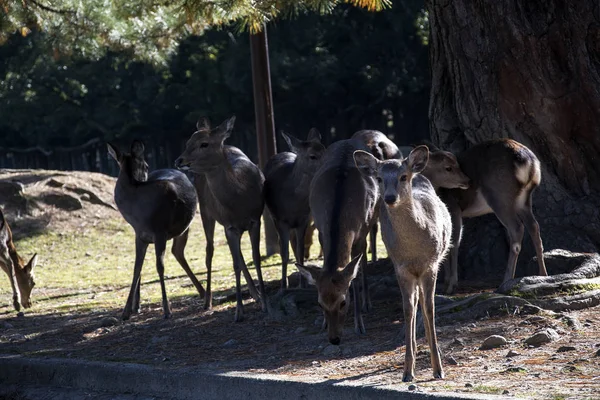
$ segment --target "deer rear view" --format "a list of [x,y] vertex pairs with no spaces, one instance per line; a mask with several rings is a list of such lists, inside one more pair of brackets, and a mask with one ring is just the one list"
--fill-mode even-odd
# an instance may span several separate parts
[[173,239],[172,252],[178,262],[186,272],[201,296],[205,294],[204,289],[191,270],[184,255],[190,225],[196,212],[198,202],[194,186],[182,172],[172,169],[163,169],[154,171],[148,174],[148,167],[144,158],[144,144],[139,141],[133,141],[130,153],[123,153],[112,144],[107,143],[109,154],[119,163],[120,171],[116,184],[114,196],[116,204],[124,219],[134,228],[136,251],[133,279],[126,305],[122,315],[123,320],[129,319],[132,313],[138,313],[140,306],[140,276],[148,244],[155,243],[156,265],[161,287],[164,318],[171,318],[171,310],[167,297],[164,279],[164,257],[167,241]]
[[[445,277],[446,293],[453,293],[457,283],[458,256],[462,227],[462,219],[494,213],[506,229],[509,240],[509,256],[503,282],[514,278],[516,265],[520,251],[525,228],[527,228],[535,247],[538,264],[538,275],[547,276],[539,227],[532,210],[532,194],[541,182],[541,173],[540,162],[533,152],[525,146],[511,139],[497,139],[480,143],[461,153],[456,158],[452,153],[439,150],[432,152],[432,157],[423,174],[429,178],[436,189],[441,188],[438,192],[448,207],[453,220],[453,233],[452,238],[454,245],[450,253],[450,264],[446,263]],[[464,172],[462,182],[470,181],[469,185],[460,185],[461,180],[456,170]]]
[[292,151],[279,153],[271,157],[265,167],[265,180],[264,187],[265,201],[272,215],[279,237],[282,262],[282,275],[281,288],[285,289],[287,285],[287,267],[289,260],[289,250],[290,232],[294,232],[292,244],[296,258],[296,262],[300,264],[304,263],[305,242],[307,229],[310,221],[310,209],[309,200],[310,184],[313,177],[320,164],[325,148],[321,143],[321,135],[314,127],[309,133],[306,141],[301,141],[282,132],[283,137]]
[[353,282],[362,266],[363,270],[361,276],[363,303],[368,296],[364,272],[366,260],[367,235],[375,221],[376,206],[379,198],[378,187],[373,177],[363,176],[354,165],[353,154],[355,150],[364,148],[362,142],[351,139],[335,142],[326,151],[321,166],[312,180],[309,201],[315,224],[319,232],[319,240],[323,248],[324,256],[323,269],[313,265],[296,265],[310,283],[316,285],[318,293],[318,301],[323,311],[328,331],[329,342],[336,345],[340,343],[343,326],[350,303],[349,290],[352,283],[355,328],[356,333],[366,333],[361,313],[358,282]]
[[31,292],[35,284],[33,271],[37,261],[37,255],[36,253],[27,264],[18,254],[12,239],[12,232],[2,210],[0,208],[0,266],[4,272],[8,275],[10,281],[13,294],[13,305],[16,311],[20,311],[22,306],[25,308],[31,308]]
[[427,339],[430,347],[431,361],[434,378],[444,378],[435,327],[435,312],[434,295],[438,268],[449,249],[452,229],[450,215],[445,205],[438,197],[431,183],[420,174],[426,166],[428,159],[428,150],[426,146],[419,146],[412,151],[407,159],[380,161],[367,152],[357,151],[354,155],[357,167],[367,176],[376,178],[379,183],[384,204],[380,211],[382,237],[394,266],[403,301],[406,351],[404,367],[403,382],[412,381],[414,376],[416,345],[416,313],[419,302],[422,308]]

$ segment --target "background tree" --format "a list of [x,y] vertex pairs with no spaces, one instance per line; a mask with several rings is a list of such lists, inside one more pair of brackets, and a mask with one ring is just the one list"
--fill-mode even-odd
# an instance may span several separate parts
[[[534,196],[534,210],[540,223],[545,249],[562,248],[576,251],[597,252],[600,247],[600,86],[600,8],[596,0],[579,0],[568,2],[558,0],[505,2],[456,0],[452,1],[431,0],[427,3],[431,28],[430,42],[432,74],[432,85],[429,115],[432,139],[444,147],[459,151],[486,139],[509,137],[528,145],[542,161],[542,185]],[[493,216],[477,219],[467,226],[460,264],[464,274],[489,273],[500,275],[507,257],[503,231]],[[524,250],[520,259],[524,262],[535,253],[529,244]]]

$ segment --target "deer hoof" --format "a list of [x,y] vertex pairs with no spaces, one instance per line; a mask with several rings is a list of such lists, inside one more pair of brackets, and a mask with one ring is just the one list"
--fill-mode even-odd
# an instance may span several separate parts
[[13,301],[13,305],[16,311],[19,312],[21,308],[21,306],[20,301],[16,298],[14,298]]
[[404,382],[412,382],[414,380],[414,376],[410,373],[404,373],[402,380]]
[[439,372],[434,372],[433,376],[434,376],[435,379],[444,379],[444,375],[443,371],[437,371]]
[[242,322],[244,319],[243,310],[239,309],[236,309],[234,320],[234,322],[239,323],[237,322]]
[[127,312],[123,312],[122,316],[122,320],[124,321],[129,320],[131,315]]
[[169,311],[168,313],[166,313],[164,314],[164,318],[165,320],[170,319],[171,319],[172,315]]

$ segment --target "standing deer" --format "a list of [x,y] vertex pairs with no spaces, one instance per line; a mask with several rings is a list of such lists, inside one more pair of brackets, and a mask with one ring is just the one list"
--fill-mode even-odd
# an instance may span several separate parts
[[[448,207],[452,217],[453,227],[452,238],[454,245],[450,252],[450,264],[446,263],[445,272],[446,293],[450,294],[454,291],[458,280],[457,274],[458,254],[462,229],[462,219],[494,213],[505,227],[508,234],[510,250],[503,282],[514,278],[517,260],[520,252],[525,226],[530,234],[536,250],[538,265],[538,275],[547,276],[539,227],[532,210],[532,194],[539,185],[541,180],[540,162],[533,152],[525,146],[511,139],[496,139],[480,143],[461,153],[456,158],[452,153],[440,150],[432,152],[430,161],[422,174],[429,178],[436,189],[441,188],[438,192]],[[463,178],[454,173],[458,168],[464,172]],[[470,180],[470,185],[464,185]]]
[[[362,141],[368,152],[369,152],[379,160],[398,159],[402,159],[402,154],[400,150],[386,135],[379,131],[375,130],[362,130],[355,133],[351,138]],[[378,228],[377,223],[374,223],[371,229],[369,237],[370,239],[370,250],[372,258],[372,261],[377,261],[377,252],[376,241]],[[366,308],[370,310],[370,302],[367,298]]]
[[301,141],[282,132],[283,137],[292,151],[279,153],[270,158],[264,170],[265,176],[264,189],[265,201],[272,215],[279,237],[282,262],[282,274],[281,289],[287,289],[287,265],[289,261],[289,252],[290,230],[294,231],[294,240],[293,244],[296,262],[300,264],[304,263],[305,240],[307,230],[310,220],[309,194],[311,181],[320,164],[325,148],[321,143],[321,135],[314,127],[309,133],[306,141]]
[[24,261],[18,254],[12,239],[12,232],[4,215],[0,208],[0,266],[10,279],[13,295],[13,305],[16,311],[21,311],[21,305],[25,308],[31,308],[31,292],[35,284],[33,271],[37,262],[37,254],[35,254],[26,265]]
[[[223,226],[233,260],[233,265],[236,277],[236,291],[237,303],[234,321],[238,322],[243,320],[243,308],[241,290],[240,273],[243,272],[251,295],[256,299],[261,301],[263,311],[267,311],[267,301],[261,269],[260,250],[260,235],[261,217],[264,206],[263,188],[264,176],[260,170],[242,151],[235,147],[223,144],[230,135],[236,119],[234,115],[216,128],[211,130],[208,119],[198,121],[197,130],[187,142],[184,152],[175,162],[176,168],[192,171],[194,178],[194,183],[200,202],[200,210],[207,243],[206,249],[207,287],[205,301],[205,308],[212,308],[211,277],[215,221]],[[241,237],[244,231],[249,231],[252,250],[252,256],[256,269],[260,291],[259,295],[249,273],[241,251]]]
[[362,175],[355,166],[353,156],[355,150],[365,148],[361,141],[354,139],[335,142],[326,150],[321,166],[316,173],[311,184],[309,201],[315,224],[319,232],[319,239],[324,251],[323,269],[313,265],[297,265],[301,273],[307,278],[309,283],[316,285],[318,293],[318,302],[324,313],[330,344],[339,345],[344,322],[349,306],[349,289],[352,284],[355,322],[355,330],[358,334],[365,333],[359,298],[359,289],[357,283],[351,284],[362,266],[363,303],[368,295],[364,271],[366,264],[367,235],[375,221],[379,190],[375,178]]
[[171,318],[171,310],[167,297],[164,279],[164,257],[167,241],[173,238],[172,253],[192,281],[201,296],[205,294],[204,289],[191,270],[184,256],[184,252],[188,237],[189,227],[196,212],[198,202],[194,186],[182,172],[172,169],[163,169],[154,171],[148,174],[148,167],[144,157],[144,144],[139,141],[133,141],[130,153],[123,153],[116,147],[108,142],[108,152],[117,162],[120,168],[114,194],[115,202],[122,216],[134,228],[136,251],[133,279],[125,308],[122,315],[122,320],[128,320],[132,313],[139,313],[140,305],[140,277],[147,248],[150,243],[155,243],[156,267],[160,280],[164,318]]
[[428,161],[428,150],[426,146],[418,146],[410,153],[407,159],[380,161],[365,151],[355,151],[354,158],[357,166],[366,177],[376,177],[381,189],[381,193],[385,206],[380,211],[382,237],[394,266],[403,299],[406,350],[403,379],[404,382],[412,381],[414,376],[416,345],[416,311],[419,301],[422,309],[427,339],[429,344],[434,378],[444,378],[435,327],[435,309],[434,300],[437,271],[451,244],[452,225],[450,215],[445,205],[438,197],[431,183],[419,173],[423,171]]

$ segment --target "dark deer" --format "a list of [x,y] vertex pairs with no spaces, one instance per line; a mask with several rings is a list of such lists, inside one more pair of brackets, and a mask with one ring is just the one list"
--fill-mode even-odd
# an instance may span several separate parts
[[109,153],[119,164],[120,170],[114,193],[115,202],[124,219],[133,227],[135,234],[136,254],[133,279],[128,298],[122,316],[123,320],[129,319],[132,313],[138,313],[140,308],[140,276],[147,248],[150,243],[155,244],[156,265],[161,287],[164,319],[171,318],[171,310],[167,297],[164,279],[164,257],[167,241],[173,238],[172,253],[192,281],[201,296],[205,296],[205,290],[195,276],[185,259],[184,252],[188,237],[189,227],[196,212],[198,202],[194,186],[182,172],[172,169],[163,169],[154,171],[148,174],[148,167],[144,158],[144,144],[139,141],[133,141],[130,153],[123,153],[112,144],[107,143]]
[[12,232],[4,215],[0,208],[0,266],[10,279],[13,296],[13,305],[16,311],[21,311],[21,305],[25,308],[31,308],[31,293],[35,284],[33,271],[37,262],[37,254],[34,254],[27,264],[18,254],[12,239]]
[[428,150],[426,146],[419,146],[412,151],[407,159],[380,161],[367,152],[359,151],[353,153],[357,166],[366,177],[377,177],[384,204],[380,211],[382,236],[389,255],[394,265],[403,300],[406,351],[404,367],[403,381],[408,382],[414,379],[416,344],[416,312],[419,301],[423,312],[426,335],[429,344],[434,378],[444,378],[435,327],[435,306],[434,301],[436,280],[439,267],[450,247],[452,230],[450,214],[444,204],[438,197],[431,183],[419,173],[423,171],[428,161]]
[[[243,272],[251,295],[262,304],[263,311],[267,311],[267,301],[261,269],[260,250],[260,235],[261,217],[264,206],[263,188],[264,176],[260,170],[242,151],[235,147],[223,144],[230,135],[236,119],[234,115],[213,130],[210,126],[208,119],[198,121],[197,130],[187,142],[184,152],[175,162],[176,168],[192,171],[194,178],[194,183],[200,202],[200,211],[207,242],[206,250],[207,286],[205,301],[205,308],[212,308],[211,277],[215,221],[223,226],[233,260],[233,265],[236,277],[236,289],[237,303],[235,317],[236,322],[243,321],[243,308],[241,290],[240,273]],[[248,230],[252,247],[252,256],[256,269],[260,291],[259,295],[249,273],[241,251],[241,235]]]
[[321,143],[321,135],[314,127],[309,133],[306,141],[301,141],[282,132],[283,137],[292,151],[278,153],[270,158],[264,170],[265,175],[264,192],[266,205],[268,206],[274,221],[279,236],[280,248],[282,260],[282,274],[281,289],[287,289],[287,267],[289,260],[289,244],[291,231],[293,231],[294,242],[292,244],[297,263],[304,264],[305,243],[307,228],[310,222],[310,209],[309,200],[310,184],[313,177],[320,164],[325,148]]
[[[368,152],[369,152],[379,160],[398,159],[402,159],[402,154],[398,147],[384,134],[382,132],[374,130],[362,130],[355,133],[351,138],[362,141]],[[377,260],[377,251],[376,242],[378,227],[377,223],[374,223],[370,233],[370,250],[373,262]],[[367,301],[367,308],[370,308],[370,303]]]
[[[430,160],[423,174],[429,178],[436,189],[441,188],[438,192],[446,204],[452,216],[453,228],[452,240],[454,245],[450,252],[450,264],[446,263],[445,274],[445,289],[448,294],[454,292],[458,279],[457,275],[458,253],[460,244],[463,218],[476,217],[494,212],[506,229],[509,240],[509,256],[503,282],[513,279],[524,233],[524,226],[528,231],[534,244],[537,256],[539,276],[548,276],[543,256],[543,247],[538,223],[532,211],[532,194],[541,182],[541,173],[540,162],[533,152],[525,146],[511,139],[498,139],[482,142],[455,156],[449,152],[438,150],[432,152]],[[463,175],[456,170],[462,170]]]
[[323,269],[313,265],[297,265],[302,274],[317,287],[319,304],[323,310],[330,343],[339,345],[344,322],[350,303],[348,293],[352,284],[355,321],[355,331],[360,334],[365,332],[362,316],[357,282],[351,284],[362,266],[363,304],[368,296],[364,270],[366,262],[367,235],[375,221],[377,203],[379,199],[379,188],[374,178],[362,175],[355,166],[353,156],[354,150],[366,148],[360,140],[349,139],[336,142],[329,147],[323,158],[322,164],[312,180],[309,201],[315,224],[319,232],[319,239],[324,251]]

